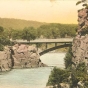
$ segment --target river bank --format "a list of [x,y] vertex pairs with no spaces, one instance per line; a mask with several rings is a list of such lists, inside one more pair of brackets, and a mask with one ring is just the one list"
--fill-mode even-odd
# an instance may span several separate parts
[[[46,86],[46,84],[48,81],[49,76],[53,68],[54,67],[41,67],[37,68],[25,69],[14,69],[9,72],[6,73],[8,74],[0,75],[0,88],[45,88]],[[44,55],[40,57],[40,58],[43,63],[48,65],[51,66],[51,65],[61,67],[59,68],[63,67],[65,67],[60,64],[60,63],[64,64],[63,59],[65,55],[65,53],[48,53]],[[59,65],[56,64],[59,62]]]

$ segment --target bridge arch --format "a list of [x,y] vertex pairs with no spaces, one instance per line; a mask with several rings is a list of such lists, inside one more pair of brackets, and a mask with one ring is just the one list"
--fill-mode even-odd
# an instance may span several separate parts
[[[38,48],[38,44],[46,44],[46,50],[43,51],[39,53],[40,55],[40,56],[44,54],[49,52],[50,51],[61,48],[66,47],[70,47],[72,43],[73,39],[74,38],[60,38],[58,39],[39,39],[27,41],[28,40],[14,40],[10,41],[13,42],[25,44],[36,44],[37,50]],[[47,48],[47,44],[51,44],[49,43],[54,43],[55,45],[56,46],[48,49]],[[63,44],[58,46],[57,46],[57,43]]]
[[45,50],[39,53],[40,56],[45,54],[49,52],[60,48],[67,47],[71,47],[72,46],[71,42],[70,44],[65,44],[53,47]]

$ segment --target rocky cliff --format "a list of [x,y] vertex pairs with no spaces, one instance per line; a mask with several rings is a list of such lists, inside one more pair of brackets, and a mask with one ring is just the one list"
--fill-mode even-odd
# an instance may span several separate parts
[[0,71],[8,71],[12,69],[12,63],[11,52],[9,48],[7,47],[6,46],[4,51],[0,51]]
[[40,59],[39,60],[40,57],[38,53],[36,48],[35,47],[22,44],[15,44],[14,46],[10,47],[5,47],[5,50],[4,51],[0,51],[0,70],[3,71],[8,71],[12,69],[13,68],[26,68],[41,67],[46,66],[46,65],[42,63]]
[[74,62],[74,66],[77,66],[79,63],[84,62],[86,63],[86,66],[88,66],[88,9],[82,8],[84,9],[79,10],[78,13],[78,27],[77,34],[73,41],[72,51],[73,55],[72,61]]

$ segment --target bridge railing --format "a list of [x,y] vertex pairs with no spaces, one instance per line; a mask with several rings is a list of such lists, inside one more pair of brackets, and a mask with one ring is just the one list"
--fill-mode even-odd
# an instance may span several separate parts
[[73,38],[60,38],[58,39],[39,39],[27,41],[28,40],[12,40],[12,42],[23,43],[32,43],[30,44],[39,43],[71,43],[73,40]]

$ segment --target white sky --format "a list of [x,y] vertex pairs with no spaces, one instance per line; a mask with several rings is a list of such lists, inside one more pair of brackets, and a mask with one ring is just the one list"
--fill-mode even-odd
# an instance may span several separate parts
[[43,22],[54,23],[77,23],[77,10],[82,7],[80,5],[76,6],[76,2],[79,0],[0,0],[0,17],[3,18],[12,18],[21,19],[30,20]]

